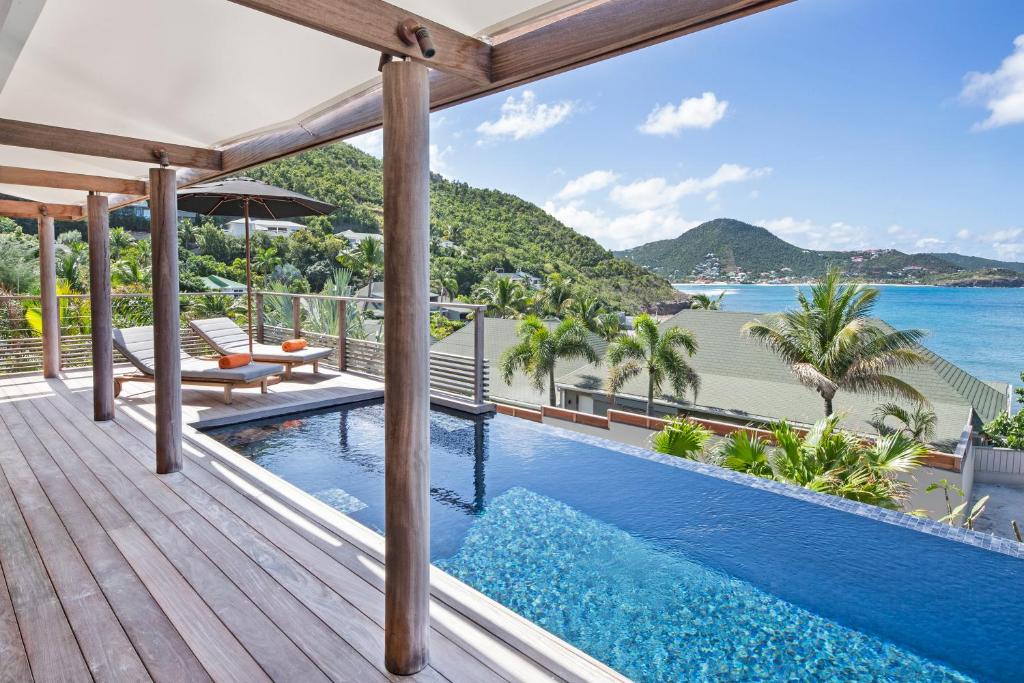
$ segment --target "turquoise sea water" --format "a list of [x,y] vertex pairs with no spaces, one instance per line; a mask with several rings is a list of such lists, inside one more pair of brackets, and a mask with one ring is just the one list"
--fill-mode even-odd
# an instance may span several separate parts
[[[1024,288],[959,288],[920,286],[878,285],[883,292],[876,309],[877,315],[896,327],[925,329],[928,333],[924,345],[982,379],[1000,381],[1020,386],[1020,372],[1024,370]],[[705,292],[714,295],[725,290],[724,311],[778,312],[795,306],[794,285],[701,285],[679,284],[675,288],[688,293]]]

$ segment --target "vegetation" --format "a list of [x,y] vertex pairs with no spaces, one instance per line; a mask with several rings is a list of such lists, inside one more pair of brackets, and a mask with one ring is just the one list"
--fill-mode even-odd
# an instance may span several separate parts
[[[926,441],[933,438],[938,416],[924,404],[917,403],[909,409],[897,403],[891,402],[885,402],[875,410],[870,423],[879,433],[885,435],[899,430],[918,441]],[[897,427],[890,426],[885,420],[891,419],[897,422]]]
[[654,434],[651,438],[652,449],[657,452],[687,459],[696,459],[699,454],[703,452],[705,445],[711,436],[711,432],[701,425],[681,417],[670,421],[661,431]]
[[587,338],[587,330],[580,322],[572,318],[564,319],[552,329],[536,316],[530,315],[519,324],[518,331],[520,341],[503,354],[500,364],[502,374],[506,383],[511,382],[513,375],[518,371],[525,373],[539,391],[547,385],[550,405],[555,406],[557,402],[555,383],[555,368],[558,361],[579,358],[596,363],[599,357]]
[[800,382],[818,392],[823,399],[825,415],[832,415],[834,397],[838,389],[898,397],[923,404],[927,400],[918,390],[889,373],[926,362],[917,345],[925,332],[918,330],[893,330],[870,318],[880,292],[877,288],[861,285],[843,285],[839,269],[830,269],[822,280],[812,286],[809,298],[802,291],[797,294],[798,308],[764,320],[756,320],[744,326],[744,332],[778,355],[789,364]]
[[695,397],[700,387],[700,379],[683,355],[692,356],[697,350],[697,342],[691,331],[675,327],[661,332],[653,318],[646,314],[640,314],[634,321],[634,336],[618,336],[610,345],[607,354],[609,373],[606,384],[608,395],[613,396],[627,382],[645,372],[648,378],[646,414],[653,415],[655,393],[660,392],[665,382],[670,386],[675,395],[682,396],[691,388]]
[[712,297],[704,293],[691,294],[690,308],[696,310],[721,310],[722,303],[725,296],[725,292],[721,292],[717,297]]
[[[897,478],[897,474],[911,471],[919,466],[926,452],[923,445],[900,431],[880,438],[868,444],[861,437],[840,429],[838,416],[833,415],[819,421],[805,435],[784,420],[769,426],[770,438],[764,438],[743,429],[738,429],[725,438],[710,456],[703,458],[732,470],[799,486],[812,490],[890,509],[900,509],[909,495],[911,485]],[[673,439],[671,435],[656,435],[652,441],[654,450],[693,459],[701,456],[682,435],[675,439],[684,446],[683,453],[672,451]],[[683,434],[674,422],[665,430]]]
[[1012,415],[1005,411],[996,418],[983,426],[982,431],[995,446],[1016,449],[1024,449],[1024,409]]
[[[804,249],[781,239],[766,229],[731,219],[722,218],[707,222],[683,233],[677,238],[648,243],[616,254],[677,282],[697,278],[723,279],[744,272],[744,280],[754,281],[787,278],[802,280],[820,277],[831,267],[839,267],[849,277],[874,281],[921,282],[928,284],[1011,286],[1024,286],[1024,264],[952,254],[909,254],[891,249],[880,249],[847,252]],[[707,269],[709,255],[713,255],[713,268]]]
[[[958,486],[945,479],[929,484],[925,491],[930,492],[941,489],[944,495],[947,514],[937,521],[956,527],[960,522],[964,528],[974,529],[974,524],[983,512],[989,499],[988,495],[981,497],[966,515],[964,514],[968,501],[964,500],[954,508],[949,491],[953,491],[962,500],[965,496],[965,492]],[[962,522],[958,521],[962,518]]]

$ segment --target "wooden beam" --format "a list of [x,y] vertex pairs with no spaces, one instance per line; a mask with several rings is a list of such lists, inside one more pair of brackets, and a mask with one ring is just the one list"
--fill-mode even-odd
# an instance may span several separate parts
[[174,170],[165,168],[152,168],[149,175],[151,220],[154,357],[155,371],[155,405],[156,473],[163,474],[178,472],[182,466],[182,428],[180,354],[180,325],[176,183]]
[[[405,56],[424,63],[435,69],[457,75],[477,83],[490,83],[490,46],[484,42],[380,0],[231,0],[236,3],[364,46],[380,52],[400,57]],[[427,28],[436,51],[432,57],[426,58],[419,44],[408,44],[401,39],[399,27],[410,19],[412,26]]]
[[113,352],[112,342],[111,271],[109,252],[109,221],[107,196],[90,194],[87,200],[89,261],[89,295],[91,319],[91,338],[94,420],[99,421],[108,421],[114,418]]
[[39,270],[40,274],[40,306],[42,321],[42,341],[43,377],[54,378],[58,376],[60,368],[60,347],[59,310],[56,286],[56,274],[54,218],[50,216],[38,217]]
[[[568,9],[529,25],[492,36],[492,81],[484,85],[450,73],[431,72],[430,105],[432,110],[441,109],[660,42],[728,22],[788,3],[792,0],[600,0]],[[378,81],[308,120],[263,133],[224,148],[222,169],[217,173],[195,168],[183,171],[179,176],[180,186],[195,184],[379,128],[382,122],[383,103],[381,85]],[[140,200],[139,196],[112,197],[112,206],[123,206]]]
[[15,200],[0,200],[0,216],[5,216],[13,218],[39,218],[43,216],[60,219],[78,220],[83,217],[83,208],[77,205],[57,204]]
[[165,161],[169,165],[212,170],[221,170],[221,151],[153,141],[122,136],[6,119],[0,119],[0,145],[22,147],[149,163]]
[[146,181],[41,170],[6,166],[0,166],[0,183],[18,185],[122,194],[144,195],[148,193]]
[[384,100],[384,147],[383,170],[384,208],[384,306],[385,444],[385,665],[390,672],[401,675],[415,674],[428,664],[430,540],[429,509],[429,418],[430,406],[429,383],[429,80],[427,67],[414,61],[395,61],[383,66]]

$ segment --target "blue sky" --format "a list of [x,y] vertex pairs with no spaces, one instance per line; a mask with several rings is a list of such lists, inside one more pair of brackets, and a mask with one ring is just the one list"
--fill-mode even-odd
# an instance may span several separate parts
[[[787,240],[806,247],[840,249],[892,247],[908,251],[954,251],[1024,261],[1024,1],[1015,0],[800,0],[777,9],[434,114],[432,121],[432,167],[448,177],[521,195],[611,249],[675,236],[707,219],[726,216],[765,226]],[[379,133],[354,140],[356,145],[379,154]]]

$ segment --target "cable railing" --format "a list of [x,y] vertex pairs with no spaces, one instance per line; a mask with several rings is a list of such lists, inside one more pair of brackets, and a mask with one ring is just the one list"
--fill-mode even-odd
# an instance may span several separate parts
[[[383,312],[386,300],[380,298],[260,291],[253,295],[253,339],[270,345],[294,338],[306,338],[310,345],[331,347],[333,353],[322,363],[328,367],[383,380],[384,372],[384,343]],[[474,332],[473,357],[430,351],[430,384],[433,390],[482,404],[487,399],[489,382],[488,364],[484,356],[484,306],[457,302],[430,302],[431,309],[466,317]],[[43,363],[42,319],[38,295],[0,295],[0,375],[42,370]],[[189,320],[228,316],[244,330],[247,326],[245,296],[215,292],[191,293],[181,293],[181,349],[196,358],[216,358],[216,352],[189,327]],[[88,294],[58,294],[60,364],[63,369],[88,367],[92,364],[91,320]],[[130,327],[153,324],[152,293],[114,293],[110,302],[113,326]],[[127,362],[115,350],[114,363]]]

